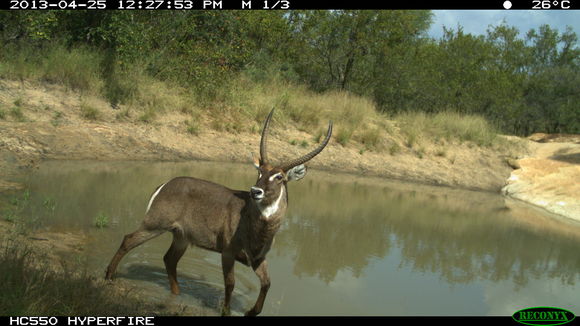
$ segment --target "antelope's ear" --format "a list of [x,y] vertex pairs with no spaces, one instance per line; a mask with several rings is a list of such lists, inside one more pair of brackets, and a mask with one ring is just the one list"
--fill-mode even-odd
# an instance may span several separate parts
[[297,181],[303,178],[306,174],[307,170],[305,166],[306,165],[301,164],[288,170],[287,175],[288,181]]
[[257,169],[259,169],[260,165],[260,160],[255,153],[252,152],[251,154],[253,166]]

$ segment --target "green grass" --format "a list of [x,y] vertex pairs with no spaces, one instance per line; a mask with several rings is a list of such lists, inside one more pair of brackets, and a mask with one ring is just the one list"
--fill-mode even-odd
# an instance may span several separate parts
[[42,63],[42,56],[39,55],[37,49],[24,43],[22,44],[18,44],[8,45],[4,47],[2,53],[0,53],[0,77],[15,80],[38,80],[41,75]]
[[401,146],[397,143],[393,143],[389,145],[388,150],[389,154],[391,155],[395,155],[401,152]]
[[56,201],[52,198],[48,197],[45,197],[43,201],[43,208],[49,212],[52,213],[54,213],[56,209],[57,205]]
[[[284,128],[289,125],[293,125],[299,130],[313,134],[315,143],[320,141],[326,133],[326,128],[329,120],[334,121],[335,131],[334,137],[344,144],[353,139],[358,132],[362,131],[365,123],[379,118],[374,102],[364,97],[351,94],[347,92],[331,91],[323,93],[318,93],[310,91],[304,86],[284,81],[274,77],[267,82],[257,82],[247,79],[243,75],[235,82],[234,93],[230,105],[241,108],[241,116],[248,118],[261,126],[265,117],[272,108],[276,108],[273,127],[280,126]],[[341,133],[340,137],[336,136]]]
[[19,107],[23,106],[24,102],[23,98],[21,97],[19,97],[15,99],[13,103],[14,103],[15,106]]
[[347,127],[337,129],[336,133],[335,138],[337,142],[343,146],[347,146],[347,145],[351,138],[353,134],[354,130]]
[[19,80],[42,81],[64,85],[68,88],[78,91],[99,93],[104,83],[100,77],[100,64],[103,58],[102,54],[95,50],[83,47],[69,48],[60,43],[56,42],[40,50],[29,44],[10,44],[3,49],[4,55],[0,57],[0,77]]
[[468,142],[485,147],[490,147],[496,142],[497,136],[497,131],[483,117],[476,115],[468,115],[451,112],[444,112],[433,114],[428,114],[420,112],[413,112],[411,113],[402,113],[395,117],[398,122],[402,133],[405,137],[407,146],[412,148],[423,141],[436,142],[441,139],[445,139],[449,141],[456,141],[460,143]]
[[363,128],[358,138],[359,142],[364,145],[365,149],[370,150],[377,150],[381,149],[381,141],[383,138],[379,129],[377,128]]
[[115,115],[115,119],[121,121],[125,120],[130,119],[131,116],[129,108],[123,108]]
[[33,205],[31,205],[31,195],[30,190],[27,189],[19,194],[8,197],[7,203],[10,205],[1,211],[0,215],[4,221],[13,223],[13,230],[18,234],[25,234],[34,229],[38,228],[41,224],[42,216],[47,212],[46,207],[39,209],[34,209]]
[[17,214],[14,210],[8,209],[9,210],[5,210],[2,215],[4,220],[10,222],[15,222],[17,219]]
[[81,101],[80,106],[80,112],[82,117],[88,120],[94,121],[99,120],[99,119],[101,115],[99,110],[95,107],[85,102]]
[[200,127],[198,123],[193,119],[191,119],[185,121],[186,127],[186,129],[188,133],[196,136],[199,135],[200,131]]
[[145,123],[151,123],[154,121],[156,114],[154,109],[150,108],[148,108],[138,117],[138,121]]
[[140,302],[120,291],[112,296],[110,286],[98,282],[81,266],[76,263],[54,261],[41,251],[27,246],[13,239],[4,239],[0,246],[0,315],[6,316],[47,315],[70,315],[74,316],[103,315],[142,315],[147,313],[147,308]]
[[21,208],[25,206],[29,203],[31,194],[29,190],[27,189],[23,191],[21,195],[17,196],[13,196],[9,199],[9,203],[13,206],[18,207],[16,208]]
[[418,158],[423,159],[426,153],[426,149],[422,146],[420,146],[415,152]]
[[53,114],[51,121],[51,124],[55,127],[59,126],[62,122],[62,118],[63,116],[62,112],[58,111],[55,111]]
[[88,91],[90,92],[99,91],[103,84],[100,75],[100,63],[102,56],[95,50],[82,47],[69,49],[62,45],[52,47],[47,51],[45,60],[42,67],[42,79],[54,83],[58,83],[78,91]]
[[26,120],[21,108],[17,106],[15,106],[11,108],[9,112],[10,116],[12,116],[13,119],[20,122],[25,122]]
[[98,228],[100,229],[105,228],[109,226],[109,219],[107,215],[101,212],[95,217],[94,221],[94,225]]

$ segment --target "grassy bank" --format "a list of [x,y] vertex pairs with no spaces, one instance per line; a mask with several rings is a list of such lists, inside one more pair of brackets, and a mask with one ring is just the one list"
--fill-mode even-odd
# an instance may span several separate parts
[[142,303],[122,292],[114,293],[103,282],[99,282],[85,270],[80,270],[71,263],[49,261],[45,254],[26,246],[22,241],[4,240],[0,253],[0,315],[6,316],[71,315],[141,315],[147,312]]
[[[188,116],[183,122],[184,130],[193,135],[207,129],[231,133],[249,132],[258,133],[264,117],[274,106],[277,110],[276,125],[299,129],[311,135],[311,139],[301,140],[288,140],[305,146],[319,141],[324,132],[328,119],[335,122],[334,140],[343,146],[357,148],[362,155],[365,151],[384,152],[394,155],[403,151],[411,151],[421,157],[430,153],[439,156],[445,155],[445,146],[455,143],[469,143],[474,145],[506,150],[506,143],[498,139],[496,129],[482,117],[448,112],[429,114],[418,112],[389,115],[378,113],[372,100],[345,92],[335,91],[315,93],[302,86],[284,80],[274,73],[270,76],[257,78],[249,71],[239,74],[236,79],[224,81],[223,87],[217,88],[211,98],[168,80],[158,80],[145,70],[146,63],[136,63],[130,66],[112,67],[105,53],[82,47],[68,48],[61,44],[56,43],[40,50],[24,45],[7,47],[0,57],[0,78],[43,84],[57,84],[79,94],[80,100],[79,110],[82,117],[91,121],[103,120],[103,111],[116,109],[115,120],[149,124],[154,124],[169,112],[178,111]],[[19,98],[11,102],[0,102],[0,120],[26,121],[26,98]],[[93,105],[91,98],[101,98],[112,107]],[[53,121],[56,126],[62,113],[55,111]],[[437,150],[428,151],[434,144]]]
[[20,194],[2,198],[0,205],[0,315],[7,316],[88,315],[142,315],[153,309],[152,305],[138,300],[132,291],[121,291],[98,278],[86,268],[79,253],[84,248],[84,238],[80,235],[54,235],[50,233],[39,231],[41,220],[52,218],[57,203],[49,198],[45,198],[41,206],[34,210],[30,200],[30,191],[26,190]]
[[[0,316],[125,316],[159,314],[170,315],[179,313],[183,307],[148,302],[142,299],[138,291],[122,281],[113,283],[105,281],[100,271],[90,270],[86,260],[91,258],[85,254],[87,237],[80,231],[73,234],[54,232],[44,229],[42,221],[54,218],[54,212],[58,203],[50,198],[44,198],[41,205],[34,207],[29,189],[9,196],[4,194],[0,199]],[[95,219],[97,229],[106,226],[102,219],[108,219],[101,213]]]

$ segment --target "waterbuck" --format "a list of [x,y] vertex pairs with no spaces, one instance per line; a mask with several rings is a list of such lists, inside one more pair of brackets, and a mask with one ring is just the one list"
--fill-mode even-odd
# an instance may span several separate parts
[[138,230],[125,236],[120,247],[112,259],[106,271],[106,279],[112,279],[119,262],[130,250],[167,231],[173,232],[172,244],[163,258],[168,276],[171,292],[179,295],[179,288],[176,276],[176,266],[189,244],[220,253],[225,287],[225,297],[222,309],[222,315],[230,315],[229,305],[235,282],[234,275],[234,264],[236,260],[252,268],[260,279],[261,289],[255,305],[245,314],[252,316],[260,313],[270,285],[266,257],[286,212],[288,203],[287,182],[302,179],[306,173],[305,163],[313,158],[323,150],[330,140],[332,132],[332,121],[330,122],[326,136],[320,145],[308,154],[291,161],[275,166],[270,163],[267,153],[267,133],[274,109],[266,118],[262,132],[260,144],[260,157],[253,157],[254,165],[258,171],[258,179],[249,191],[232,190],[226,187],[212,182],[189,177],[177,177],[157,187],[150,199],[144,220]]

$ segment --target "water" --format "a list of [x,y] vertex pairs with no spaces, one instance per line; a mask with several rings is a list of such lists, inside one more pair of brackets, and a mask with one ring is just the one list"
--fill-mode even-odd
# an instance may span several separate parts
[[[558,306],[580,314],[580,225],[527,207],[495,194],[426,186],[310,170],[305,179],[289,184],[289,211],[268,257],[272,283],[262,315],[509,315],[522,308],[533,306]],[[233,189],[247,189],[256,181],[256,170],[250,165],[197,162],[177,163],[109,162],[47,162],[27,180],[38,225],[59,231],[88,233],[90,239],[84,254],[89,268],[101,276],[125,234],[135,231],[143,217],[149,198],[155,187],[176,176],[187,175],[206,179],[223,184]],[[213,312],[223,298],[223,284],[219,255],[196,248],[189,248],[177,267],[182,293],[178,298],[170,294],[162,258],[171,243],[171,234],[165,234],[133,250],[121,261],[117,276],[144,290],[150,300],[202,306]],[[236,263],[236,285],[232,305],[234,313],[242,313],[253,305],[259,291],[259,281],[250,268]],[[93,226],[98,215],[107,217],[109,227],[100,230]]]

